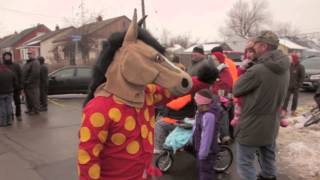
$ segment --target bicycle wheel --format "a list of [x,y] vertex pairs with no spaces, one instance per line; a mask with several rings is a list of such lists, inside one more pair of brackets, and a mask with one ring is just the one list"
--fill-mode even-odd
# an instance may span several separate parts
[[218,152],[214,168],[215,171],[219,173],[225,172],[232,164],[233,160],[233,155],[232,151],[229,147],[225,146],[220,146],[219,148],[219,152]]
[[320,122],[320,118],[315,116],[312,116],[311,118],[304,123],[304,127],[307,127],[313,124],[319,123]]
[[164,151],[164,152],[160,154],[157,158],[155,163],[157,168],[158,168],[163,172],[167,172],[169,170],[173,163],[173,157],[169,151]]

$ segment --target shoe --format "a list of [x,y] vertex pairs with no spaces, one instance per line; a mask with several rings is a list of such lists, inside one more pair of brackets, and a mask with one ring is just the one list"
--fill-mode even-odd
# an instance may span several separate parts
[[28,114],[32,112],[28,110],[24,112],[24,113]]
[[32,116],[35,115],[39,115],[39,112],[38,112],[33,111],[28,114]]
[[231,140],[231,137],[230,136],[226,136],[222,138],[222,144],[229,144]]
[[0,125],[0,127],[7,127],[13,125],[10,123],[6,123],[8,124]]
[[161,154],[162,152],[162,150],[156,149],[155,148],[153,154]]
[[292,111],[291,114],[292,117],[295,117],[299,115],[294,111]]
[[16,120],[18,121],[22,121],[22,117],[20,116],[16,116]]
[[281,117],[286,117],[287,115],[287,111],[286,110],[282,110],[281,113]]
[[49,110],[46,108],[40,108],[40,112],[45,112]]
[[276,180],[276,177],[268,178],[262,177],[260,174],[257,178],[257,180]]

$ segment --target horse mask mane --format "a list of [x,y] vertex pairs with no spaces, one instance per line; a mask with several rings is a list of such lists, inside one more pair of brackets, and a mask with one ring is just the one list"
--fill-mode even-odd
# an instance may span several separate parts
[[126,33],[114,33],[104,45],[104,47],[98,59],[93,72],[93,80],[90,86],[86,103],[95,96],[104,96],[108,97],[112,94],[116,96],[121,102],[133,107],[142,107],[144,103],[144,90],[146,85],[152,83],[158,84],[163,87],[167,88],[174,94],[178,95],[186,93],[190,90],[192,83],[190,76],[169,62],[162,54],[164,54],[165,50],[148,32],[138,27],[136,11],[135,9],[134,17]]

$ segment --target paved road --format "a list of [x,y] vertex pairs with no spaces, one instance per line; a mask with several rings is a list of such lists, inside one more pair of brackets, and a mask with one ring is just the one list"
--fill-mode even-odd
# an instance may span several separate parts
[[[78,139],[77,136],[81,117],[80,116],[81,107],[84,95],[64,95],[60,96],[51,96],[51,100],[49,104],[49,111],[44,113],[36,117],[32,116],[23,115],[23,122],[14,122],[13,126],[4,128],[0,128],[0,180],[73,180],[77,179],[75,165]],[[180,153],[175,157],[175,161],[173,167],[170,172],[162,177],[153,179],[164,180],[195,180],[196,176],[194,159],[189,154]],[[228,174],[222,175],[220,179],[233,180],[238,180],[234,165]],[[301,102],[304,104],[309,104],[313,96],[309,93],[301,93]],[[283,176],[279,176],[281,180],[289,179]]]

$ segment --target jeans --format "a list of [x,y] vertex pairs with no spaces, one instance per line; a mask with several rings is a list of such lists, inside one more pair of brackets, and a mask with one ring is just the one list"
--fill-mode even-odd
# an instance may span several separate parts
[[20,98],[21,92],[20,90],[16,90],[15,92],[14,90],[14,95],[13,95],[15,107],[15,116],[17,117],[21,116],[21,100]]
[[226,136],[230,136],[229,121],[229,116],[228,112],[225,111],[221,113],[222,118],[221,116],[220,121],[220,134],[221,138],[225,137]]
[[209,154],[207,158],[203,159],[197,159],[198,168],[199,180],[213,180],[215,177],[215,172],[214,168],[213,168],[215,164],[216,156],[215,154]]
[[291,111],[295,111],[297,109],[298,103],[299,89],[289,89],[286,96],[283,107],[283,110],[287,111],[287,109],[290,99],[291,95],[293,95],[291,109]]
[[29,112],[39,112],[40,108],[40,95],[39,88],[28,88],[26,89],[25,90],[26,102],[27,108]]
[[158,116],[155,126],[155,149],[157,150],[161,150],[163,149],[163,145],[167,136],[169,135],[171,131],[173,131],[176,126],[172,124],[170,124],[161,120],[161,116]]
[[47,109],[47,101],[48,87],[43,85],[41,86],[40,84],[40,108],[43,109]]
[[0,125],[2,126],[10,124],[13,118],[12,100],[12,95],[10,94],[6,94],[4,95],[0,95]]
[[241,180],[256,180],[257,178],[256,170],[254,160],[255,162],[256,153],[259,152],[259,158],[261,167],[261,171],[260,175],[263,177],[268,178],[276,177],[277,172],[276,167],[276,149],[275,144],[273,145],[259,146],[261,147],[254,146],[250,146],[237,143],[236,147],[237,155],[237,170]]

